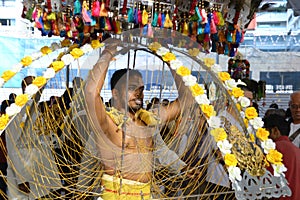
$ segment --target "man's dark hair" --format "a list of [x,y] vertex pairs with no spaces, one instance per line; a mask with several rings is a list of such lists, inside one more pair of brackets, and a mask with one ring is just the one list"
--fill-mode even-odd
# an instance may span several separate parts
[[142,75],[138,70],[123,68],[125,69],[116,70],[112,76],[111,79],[110,84],[111,82],[111,90],[114,89],[115,89],[116,85],[120,79],[125,78],[127,77],[125,76],[124,76],[128,71],[129,73],[129,77],[134,76],[138,76],[142,77]]
[[14,102],[17,95],[14,93],[10,93],[9,96],[9,100],[13,102]]
[[286,121],[285,117],[282,116],[277,114],[272,114],[265,118],[264,119],[264,127],[268,129],[276,127],[278,128],[282,136],[283,135],[288,136],[290,131],[290,126],[288,122]]
[[279,107],[277,103],[273,103],[271,104],[270,104],[269,108],[278,109],[279,109]]

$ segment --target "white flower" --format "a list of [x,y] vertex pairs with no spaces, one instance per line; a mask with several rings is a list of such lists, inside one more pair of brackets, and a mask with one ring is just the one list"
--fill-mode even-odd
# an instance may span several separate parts
[[231,79],[227,80],[224,82],[225,86],[228,90],[232,90],[232,89],[237,87],[236,81],[234,79]]
[[232,144],[230,144],[228,140],[224,139],[226,140],[220,141],[219,142],[218,140],[217,145],[223,155],[231,153]]
[[231,181],[232,182],[236,181],[234,180],[240,181],[242,180],[241,171],[238,167],[233,166],[229,166],[228,169],[229,174],[229,178]]
[[92,46],[90,44],[86,44],[84,45],[80,48],[84,53],[85,54],[89,52],[92,52],[93,50]]
[[249,98],[245,97],[239,97],[238,100],[243,108],[246,108],[250,106],[250,102]]
[[284,177],[284,173],[282,173],[287,171],[287,168],[282,164],[283,165],[279,164],[275,165],[277,164],[272,164],[272,166],[274,170],[274,176],[279,177],[280,177],[281,173]]
[[43,54],[41,51],[39,51],[34,53],[31,55],[32,60],[36,60],[44,55]]
[[242,85],[247,86],[247,84],[239,79],[238,80],[236,83],[238,85]]
[[28,85],[25,89],[25,94],[28,94],[30,97],[38,92],[39,89],[38,86],[34,85],[35,84],[32,84]]
[[170,61],[170,65],[173,70],[175,70],[184,65],[183,64],[183,63],[179,60],[178,59]]
[[257,130],[259,128],[263,127],[264,123],[262,119],[263,118],[257,117],[256,118],[249,120],[249,122],[253,127],[253,128]]
[[3,78],[0,77],[0,87],[2,87],[4,83],[5,82]]
[[220,128],[222,124],[221,118],[216,116],[211,116],[207,121],[209,125],[209,127],[214,128]]
[[53,52],[54,51],[60,48],[60,45],[58,43],[54,42],[51,44],[51,48]]
[[12,71],[16,73],[20,72],[23,66],[21,63],[18,63],[14,65],[11,70]]
[[156,55],[162,56],[169,52],[169,49],[165,48],[166,47],[162,47],[158,49],[156,53],[158,54]]
[[63,61],[65,65],[69,65],[70,64],[75,60],[73,56],[71,54],[67,54],[63,56],[62,55],[61,61]]
[[212,71],[217,74],[217,73],[222,71],[222,67],[218,64],[214,64],[211,68]]
[[270,139],[268,139],[266,140],[261,142],[261,145],[264,150],[264,153],[267,154],[268,154],[270,150],[274,150],[276,148],[276,144]]
[[12,104],[8,107],[7,107],[5,111],[7,112],[5,113],[9,116],[12,116],[20,112],[21,111],[21,107],[16,105],[14,102],[13,104]]
[[205,104],[210,104],[210,101],[208,99],[206,94],[202,94],[204,95],[199,95],[195,97],[196,102],[200,105]]
[[53,78],[55,75],[55,70],[51,67],[52,68],[47,68],[46,72],[45,70],[44,73],[43,77],[47,79]]
[[189,86],[188,87],[195,85],[197,82],[196,83],[197,79],[196,77],[192,75],[187,75],[189,76],[183,76],[182,78],[185,84],[185,86]]

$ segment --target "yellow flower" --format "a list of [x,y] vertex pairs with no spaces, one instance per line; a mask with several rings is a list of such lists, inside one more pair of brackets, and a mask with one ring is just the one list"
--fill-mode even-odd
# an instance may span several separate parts
[[226,154],[224,157],[225,164],[228,166],[236,166],[238,162],[234,154]]
[[204,58],[203,60],[205,65],[208,67],[210,67],[215,64],[215,60],[212,58]]
[[37,77],[33,80],[32,84],[36,85],[36,86],[40,87],[46,84],[46,78],[39,76],[41,77]]
[[193,97],[194,96],[198,96],[204,94],[204,89],[198,84],[196,84],[190,87],[190,88],[192,92]]
[[67,47],[71,45],[71,43],[69,39],[63,39],[65,40],[61,41],[61,46],[63,47]]
[[282,164],[282,157],[283,155],[281,153],[274,149],[270,150],[268,154],[266,156],[267,159],[270,163],[275,164]]
[[269,135],[269,132],[264,128],[258,128],[256,133],[256,137],[263,141],[267,140]]
[[80,46],[76,43],[72,44],[68,49],[68,51],[72,51],[74,49],[79,47]]
[[102,43],[101,44],[99,40],[92,40],[91,43],[92,48],[94,49],[99,48],[103,46],[105,45]]
[[249,134],[249,138],[251,142],[255,142],[255,138],[254,134],[250,133],[252,134]]
[[16,73],[10,70],[6,70],[8,71],[4,71],[1,77],[5,80],[3,81],[7,81],[13,77]]
[[253,119],[259,116],[258,115],[258,114],[255,108],[253,107],[248,107],[247,109],[246,107],[245,114],[245,115],[247,119]]
[[63,67],[64,69],[64,62],[62,61],[53,61],[55,62],[51,62],[53,63],[51,64],[53,69],[54,69],[55,73],[56,72],[62,69]]
[[77,48],[76,48],[72,49],[73,50],[69,53],[76,59],[82,56],[84,53],[81,49]]
[[270,163],[268,161],[266,157],[264,157],[264,158],[265,167],[270,167]]
[[210,134],[211,132],[211,134],[214,138],[216,142],[225,140],[226,138],[227,140],[227,134],[223,128],[218,128],[211,130]]
[[246,127],[247,129],[249,125],[249,123],[248,119],[244,118],[243,120]]
[[232,95],[236,98],[238,98],[244,96],[244,91],[240,88],[236,87],[232,89]]
[[19,96],[18,94],[15,100],[15,103],[16,105],[21,107],[27,103],[28,99],[29,99],[27,94],[20,94]]
[[212,116],[215,116],[215,113],[213,105],[204,104],[203,103],[200,107],[203,113],[209,118]]
[[7,114],[4,114],[0,116],[0,130],[3,130],[6,126],[9,121],[9,118]]
[[27,56],[21,59],[21,64],[24,66],[29,66],[32,62],[32,58],[29,56]]
[[189,49],[188,52],[190,55],[196,57],[200,52],[201,51],[197,48],[191,48],[193,49]]
[[181,66],[178,68],[177,67],[176,73],[181,76],[187,76],[191,74],[191,72],[187,67]]
[[47,46],[43,46],[45,47],[42,47],[40,51],[41,51],[43,55],[46,55],[52,52],[52,50]]
[[218,75],[221,80],[221,81],[225,82],[223,81],[230,80],[231,79],[230,74],[227,72],[219,72]]
[[155,43],[151,43],[148,47],[149,49],[155,52],[160,48],[161,48],[161,44],[157,42],[153,42]]
[[169,62],[173,60],[176,60],[176,57],[173,53],[170,52],[166,53],[166,54],[162,56],[162,58],[165,62]]

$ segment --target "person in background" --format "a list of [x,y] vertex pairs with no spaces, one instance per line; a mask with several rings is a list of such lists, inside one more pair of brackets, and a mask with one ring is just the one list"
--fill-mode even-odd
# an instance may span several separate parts
[[281,197],[277,200],[299,200],[300,198],[300,149],[294,146],[288,137],[290,130],[289,124],[283,116],[275,114],[271,114],[264,119],[264,126],[270,133],[269,137],[276,143],[276,150],[283,154],[283,163],[287,169],[285,176],[289,184],[289,186],[292,192],[292,197]]
[[289,107],[291,111],[290,130],[289,136],[291,141],[293,142],[293,144],[299,148],[300,148],[300,91],[294,91],[290,96]]

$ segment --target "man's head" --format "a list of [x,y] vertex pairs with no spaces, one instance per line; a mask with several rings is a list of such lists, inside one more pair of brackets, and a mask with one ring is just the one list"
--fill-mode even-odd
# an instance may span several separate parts
[[300,91],[297,91],[293,93],[290,95],[289,107],[291,112],[291,114],[293,121],[294,124],[300,124]]
[[21,85],[23,94],[25,93],[25,90],[28,85],[32,84],[32,83],[35,78],[34,76],[29,76],[25,77],[22,81]]
[[264,119],[264,126],[270,133],[269,137],[274,140],[275,140],[282,135],[287,136],[289,135],[290,129],[289,123],[286,121],[285,117],[282,116],[277,114],[272,114],[265,118]]
[[[116,71],[115,72],[112,76],[111,80],[112,100],[113,100],[111,105],[119,109],[123,108],[127,105],[130,111],[134,111],[134,112],[142,108],[144,95],[143,93],[144,89],[144,84],[142,78],[142,76],[140,72],[136,70],[125,69],[121,69]],[[127,74],[128,76],[128,88],[126,88]],[[126,101],[127,98],[127,103]]]

